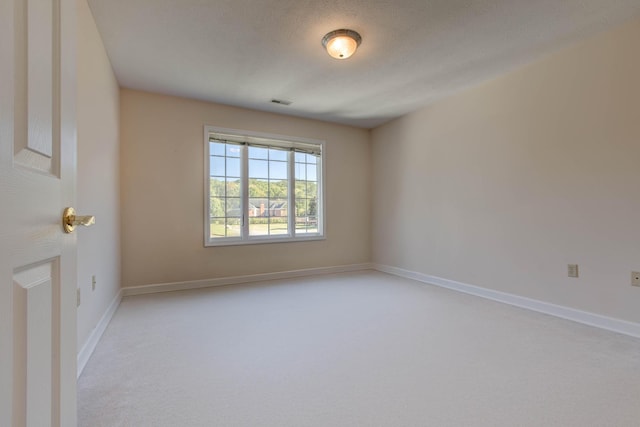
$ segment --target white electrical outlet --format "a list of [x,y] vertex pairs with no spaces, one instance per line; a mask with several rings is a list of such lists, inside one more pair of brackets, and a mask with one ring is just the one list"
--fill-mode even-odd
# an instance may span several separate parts
[[640,272],[632,272],[631,275],[631,285],[640,287]]
[[578,264],[568,264],[568,277],[576,278],[579,277]]
[[77,308],[81,303],[81,289],[79,288],[77,288]]
[[92,275],[92,291],[95,291],[96,287],[96,276],[94,275]]

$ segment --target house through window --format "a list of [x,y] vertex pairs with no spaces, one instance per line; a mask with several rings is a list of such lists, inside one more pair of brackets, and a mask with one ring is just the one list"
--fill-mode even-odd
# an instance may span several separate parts
[[322,142],[294,140],[239,131],[222,130],[206,126],[205,131],[206,163],[205,202],[205,242],[206,246],[308,240],[323,238],[322,161]]

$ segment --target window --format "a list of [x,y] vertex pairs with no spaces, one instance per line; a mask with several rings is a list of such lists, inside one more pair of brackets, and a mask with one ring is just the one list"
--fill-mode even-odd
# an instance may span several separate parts
[[205,131],[206,174],[205,187],[205,246],[310,240],[323,238],[322,142],[290,139],[206,126]]

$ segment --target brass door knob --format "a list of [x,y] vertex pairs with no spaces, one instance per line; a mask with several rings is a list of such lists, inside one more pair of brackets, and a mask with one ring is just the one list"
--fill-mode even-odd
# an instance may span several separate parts
[[65,233],[72,233],[78,225],[89,226],[95,224],[95,216],[77,216],[74,208],[68,207],[64,209],[62,220]]

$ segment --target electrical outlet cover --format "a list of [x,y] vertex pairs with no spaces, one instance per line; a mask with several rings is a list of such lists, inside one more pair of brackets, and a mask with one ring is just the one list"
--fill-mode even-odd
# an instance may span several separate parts
[[632,286],[636,286],[640,287],[640,272],[635,272],[634,270],[631,275],[631,282]]

